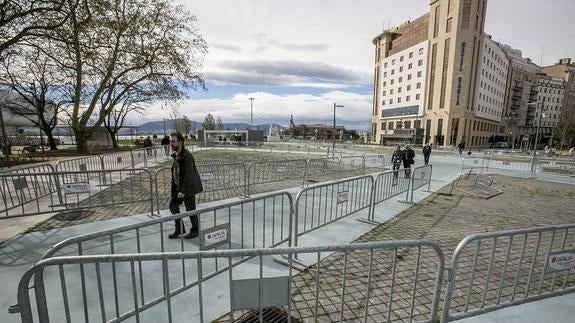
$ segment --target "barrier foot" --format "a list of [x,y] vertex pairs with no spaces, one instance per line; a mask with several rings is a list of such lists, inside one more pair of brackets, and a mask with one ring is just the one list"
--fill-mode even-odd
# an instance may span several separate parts
[[383,223],[384,222],[376,222],[378,221],[371,220],[367,218],[358,218],[357,220],[364,223],[372,225],[379,225]]
[[417,203],[413,202],[406,201],[402,200],[398,200],[399,204],[400,203],[411,205],[417,205]]
[[[301,272],[302,271],[306,270],[310,265],[298,259],[294,258],[292,258],[291,262],[292,268]],[[273,257],[273,261],[286,266],[289,267],[290,262],[289,258],[285,255],[281,255],[279,256],[275,256]]]
[[8,310],[9,314],[16,314],[21,312],[20,307],[20,305],[18,304],[14,305],[9,306]]

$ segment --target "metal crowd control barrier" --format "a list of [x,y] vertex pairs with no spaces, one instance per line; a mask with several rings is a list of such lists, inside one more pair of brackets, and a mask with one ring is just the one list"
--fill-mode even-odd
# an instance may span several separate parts
[[[44,198],[49,199],[51,204],[58,204],[62,202],[59,183],[55,175],[54,167],[48,163],[27,168],[15,169],[0,173],[0,194],[2,198],[0,206],[0,218],[14,217],[28,215],[27,212],[31,212],[36,214],[41,211]],[[52,195],[57,192],[56,196]]]
[[130,151],[132,156],[132,162],[135,168],[137,166],[148,168],[148,159],[152,157],[152,147],[148,147],[150,148],[141,148],[135,149]]
[[372,176],[362,176],[319,185],[312,186],[305,188],[298,193],[295,204],[294,241],[294,246],[298,246],[298,237],[319,228],[370,207],[372,199],[372,192],[374,181]]
[[[406,203],[414,204],[413,197],[415,190],[416,190],[426,185],[429,187],[427,189],[429,192],[430,188],[432,175],[432,165],[425,165],[414,168],[411,173],[411,177],[410,190],[406,196]],[[408,197],[410,197],[409,203],[408,201]]]
[[[6,217],[15,217],[69,211],[77,211],[112,205],[124,205],[134,203],[149,203],[150,208],[141,208],[142,214],[146,209],[153,215],[153,189],[151,173],[144,169],[131,169],[126,171],[122,170],[98,171],[56,172],[5,175],[0,173],[0,178],[4,186],[3,193],[7,204],[3,211]],[[110,185],[104,183],[116,182],[118,184]]]
[[374,218],[375,208],[376,205],[389,199],[404,193],[409,195],[410,179],[404,170],[396,170],[398,171],[391,170],[378,174],[375,180],[373,192],[373,199],[370,211],[367,219],[359,219],[362,221],[374,224],[377,223]]
[[455,251],[452,259],[441,322],[447,322],[485,313],[499,309],[532,301],[575,292],[575,280],[570,276],[573,261],[575,257],[575,224],[568,224],[476,234],[468,236],[460,242]]
[[385,170],[386,162],[386,156],[383,154],[367,154],[365,155],[364,156],[364,164],[366,169],[371,168]]
[[[103,170],[104,168],[103,162],[101,156],[97,155],[92,155],[94,156],[90,156],[59,161],[56,163],[55,170],[57,172],[86,172],[84,175],[80,174],[76,174],[79,180],[89,180],[95,177],[90,176],[99,176],[102,174],[97,172]],[[86,173],[89,171],[91,173]]]
[[[345,172],[350,172],[356,176],[359,175],[365,175],[365,160],[363,155],[359,156],[360,155],[351,155],[349,156],[340,156],[339,160],[340,164],[340,172],[344,173]],[[361,171],[361,174],[353,173],[357,171]],[[346,177],[350,177],[347,174]]]
[[252,162],[248,167],[247,178],[247,193],[248,197],[252,192],[258,191],[255,186],[261,186],[266,184],[299,180],[300,185],[304,185],[306,161],[305,159],[295,159],[293,160],[261,161]]
[[102,160],[102,170],[117,170],[122,169],[135,168],[132,159],[132,155],[130,151],[120,151],[115,153],[104,154],[101,156]]
[[[230,250],[65,257],[50,258],[38,262],[23,275],[18,286],[18,308],[23,323],[31,323],[38,316],[41,323],[86,321],[121,322],[125,321],[148,322],[205,322],[219,320],[222,314],[231,321],[248,311],[253,315],[253,321],[268,322],[268,311],[272,306],[284,313],[286,320],[319,321],[378,321],[389,320],[436,322],[444,265],[444,255],[435,243],[424,240],[374,242],[321,247]],[[299,274],[291,266],[279,269],[269,266],[270,257],[287,256],[290,266],[297,256],[325,260]],[[30,298],[30,292],[43,288],[50,292],[50,298]],[[186,278],[179,268],[183,262],[194,268],[186,284],[181,284]],[[227,265],[226,269],[216,270],[213,265],[217,260]],[[254,259],[249,263],[233,266],[237,259]],[[34,277],[42,277],[41,281],[30,282]],[[334,306],[323,306],[326,302]]]
[[306,163],[305,172],[305,184],[308,185],[311,183],[315,183],[320,182],[331,176],[335,175],[338,180],[341,179],[341,173],[340,168],[339,157],[335,157],[331,158],[329,157],[327,158],[318,158],[308,159]]
[[[291,241],[291,224],[293,220],[293,201],[290,193],[281,192],[255,198],[247,199],[212,207],[150,220],[130,225],[69,238],[55,245],[43,255],[42,260],[62,254],[84,256],[88,254],[123,254],[153,252],[166,252],[175,251],[179,252],[216,249],[231,249],[272,248]],[[173,220],[187,218],[195,215],[199,217],[199,243],[185,243],[182,236],[172,243],[166,242],[167,233],[174,230]],[[215,258],[213,263],[203,263],[213,269],[206,279],[225,271],[228,267],[237,265],[249,259],[243,257],[238,259],[229,259],[229,262],[222,262]],[[119,286],[122,282],[120,270],[113,265],[109,276],[113,277],[113,285],[114,295],[116,315],[120,315],[118,298],[122,291]],[[196,284],[187,271],[199,269],[182,261],[180,264],[181,288],[188,289]],[[37,300],[46,300],[46,293],[43,283],[43,273],[39,272],[35,278],[35,291]],[[140,280],[143,276],[148,280],[157,274],[157,268],[143,268],[139,263]],[[85,296],[87,285],[82,281],[82,289]],[[84,268],[80,266],[80,275],[84,278]],[[144,293],[143,284],[141,294],[143,299]],[[47,317],[47,312],[39,315]]]
[[485,157],[463,157],[461,160],[462,164],[461,165],[461,174],[478,169],[480,173],[483,173],[484,169],[488,169],[488,165],[486,165],[486,161]]
[[[197,195],[198,202],[203,201],[209,201],[245,196],[247,192],[246,183],[246,166],[242,163],[227,163],[207,164],[197,163],[197,169],[202,181],[203,192]],[[172,181],[171,167],[165,167],[157,170],[155,174],[156,198],[156,203],[158,214],[161,208],[167,208],[169,200],[171,196],[171,179]]]

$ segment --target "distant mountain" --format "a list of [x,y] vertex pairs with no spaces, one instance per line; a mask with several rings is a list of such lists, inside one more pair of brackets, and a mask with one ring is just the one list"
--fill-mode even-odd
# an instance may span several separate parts
[[[152,134],[160,135],[164,133],[164,127],[165,125],[165,132],[168,133],[172,132],[175,130],[173,126],[174,123],[173,120],[166,120],[164,125],[164,121],[153,121],[142,124],[137,128],[137,134],[140,135],[154,135]],[[245,123],[223,123],[224,130],[246,130],[250,128],[250,125]],[[265,124],[261,125],[254,125],[253,129],[259,130],[263,130],[265,135],[269,132],[270,124]],[[191,124],[192,133],[194,133],[198,130],[202,129],[202,123],[195,121],[191,121],[192,125]],[[130,135],[130,129],[120,129],[120,135]],[[288,128],[277,124],[271,124],[272,127],[278,128],[282,131]]]

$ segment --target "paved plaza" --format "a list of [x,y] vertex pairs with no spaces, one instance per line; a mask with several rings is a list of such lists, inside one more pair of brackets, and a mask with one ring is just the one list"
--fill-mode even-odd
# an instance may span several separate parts
[[[521,228],[575,222],[575,214],[569,201],[575,197],[575,179],[563,176],[540,175],[545,181],[511,177],[503,174],[522,175],[505,170],[494,176],[493,186],[505,192],[488,200],[466,196],[456,191],[450,197],[450,183],[459,176],[460,158],[444,156],[431,159],[434,165],[431,192],[415,191],[414,201],[419,202],[412,206],[397,201],[406,199],[403,195],[387,200],[376,207],[374,220],[382,223],[376,227],[356,220],[367,217],[368,211],[364,210],[301,236],[299,246],[313,246],[343,243],[389,240],[424,239],[436,241],[445,254],[447,268],[456,245],[469,234],[515,228]],[[292,286],[292,316],[310,322],[317,315],[319,321],[339,320],[342,298],[345,303],[343,321],[353,321],[363,317],[366,300],[366,285],[370,279],[369,315],[372,322],[379,322],[388,320],[408,322],[411,315],[416,320],[429,318],[433,294],[434,276],[437,271],[437,257],[427,248],[402,248],[395,250],[378,251],[373,254],[371,275],[367,274],[370,264],[368,252],[330,253],[322,254],[320,263],[313,257],[301,257],[310,267],[298,274],[294,271]],[[105,220],[30,232],[14,239],[2,247],[0,272],[5,292],[0,295],[0,322],[18,322],[18,316],[6,314],[8,306],[15,304],[16,285],[21,275],[45,250],[66,237],[139,222],[149,219],[145,214],[134,216],[112,217]],[[533,283],[529,289],[522,287],[531,275],[517,263],[518,257],[509,260],[509,274],[494,269],[489,282],[483,274],[475,275],[469,306],[477,309],[483,302],[490,304],[498,297],[508,299],[514,294],[536,293],[546,248],[551,242],[556,248],[562,239],[544,235],[540,238],[542,250],[535,250],[534,240],[526,242],[526,261],[536,265],[531,279]],[[229,288],[226,273],[212,278],[204,287],[212,292],[204,295],[205,315],[223,322],[228,318],[225,309],[229,307]],[[455,313],[462,309],[467,290],[475,248],[470,248],[464,255],[457,278],[451,308]],[[198,288],[192,288],[172,299],[180,310],[173,321],[198,321]],[[508,248],[514,252],[521,248],[520,240],[513,243],[501,241],[495,245],[487,243],[481,249],[475,262],[478,273],[488,267],[487,258],[492,251],[497,255],[495,268],[501,268],[502,255]],[[257,272],[258,262],[254,259],[234,268],[234,278],[251,278]],[[287,268],[267,258],[263,266],[266,276],[279,276],[287,274]],[[543,291],[564,284],[574,285],[574,278],[559,276],[557,280],[543,279]],[[144,311],[148,320],[164,321],[165,314],[163,308]],[[124,246],[130,251],[134,248],[131,235],[120,235],[117,248]],[[510,289],[516,271],[521,283],[517,292]],[[299,180],[294,180],[289,191],[295,197],[300,188]],[[154,248],[155,238],[142,240],[142,248]],[[185,270],[188,278],[198,274],[192,262]],[[565,246],[574,245],[575,238],[572,232],[565,235]],[[168,250],[179,251],[180,241],[167,242]],[[146,276],[147,283],[158,285],[160,276]],[[502,296],[495,293],[500,281],[505,282]],[[205,200],[199,207],[207,207],[221,202]],[[198,249],[197,241],[186,241],[192,251]],[[174,268],[172,279],[181,279],[181,274]],[[341,294],[343,277],[345,277],[346,295]],[[444,277],[441,293],[443,299],[447,277]],[[395,271],[392,294],[390,276]],[[417,275],[413,272],[418,258],[419,264]],[[95,248],[90,253],[100,254],[102,250]],[[99,241],[105,253],[105,239]],[[163,231],[168,232],[173,228],[165,226]],[[415,303],[411,312],[411,300]],[[271,185],[269,191],[278,187]],[[147,229],[146,234],[155,234]]]

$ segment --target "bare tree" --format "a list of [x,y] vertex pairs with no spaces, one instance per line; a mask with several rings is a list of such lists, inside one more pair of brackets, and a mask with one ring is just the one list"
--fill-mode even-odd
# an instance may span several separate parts
[[168,113],[169,119],[169,124],[171,128],[174,131],[179,132],[180,130],[180,112],[178,106],[175,104],[173,104],[169,106],[169,115]]
[[[176,100],[185,96],[188,89],[204,88],[201,70],[203,57],[208,47],[196,28],[196,19],[181,5],[175,5],[173,0],[100,0],[84,1],[78,4],[73,0],[66,0],[65,9],[69,17],[61,27],[51,30],[41,42],[29,42],[59,63],[57,64],[70,75],[66,82],[72,104],[67,114],[76,139],[78,153],[87,151],[87,141],[96,128],[102,125],[107,116],[128,97],[138,93],[146,93],[145,100]],[[96,115],[95,123],[89,128],[88,121]]]
[[218,115],[216,122],[216,127],[215,125],[216,130],[224,130],[224,125],[220,117]]
[[39,51],[33,48],[20,48],[10,55],[6,55],[2,61],[2,72],[1,77],[2,81],[8,84],[13,93],[6,108],[28,120],[45,133],[51,150],[57,150],[57,145],[53,133],[58,123],[59,117],[66,105],[70,104],[69,97],[60,85],[64,77],[60,72],[56,63]]
[[64,5],[69,1],[65,0],[2,0],[0,3],[0,54],[4,53],[8,48],[24,40],[43,36],[46,31],[52,30],[61,27],[67,20],[69,16],[64,9]]
[[127,115],[136,113],[139,114],[144,113],[145,109],[139,102],[133,102],[130,98],[126,98],[119,104],[115,107],[112,113],[108,114],[104,120],[104,125],[110,135],[112,142],[114,148],[119,148],[117,139],[117,135],[120,129],[124,127]]

